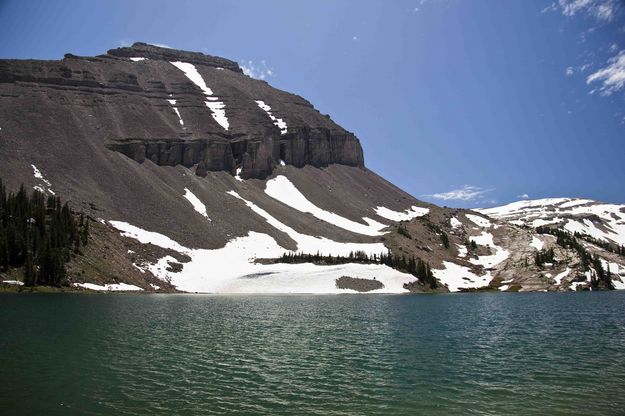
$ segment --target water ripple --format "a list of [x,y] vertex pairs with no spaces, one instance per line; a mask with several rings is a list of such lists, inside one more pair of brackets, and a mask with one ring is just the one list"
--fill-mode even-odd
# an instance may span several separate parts
[[621,393],[625,387],[625,293],[481,294],[426,296],[193,296],[178,295],[132,296],[3,296],[0,305],[0,371],[4,388],[0,392],[0,414],[113,414],[117,415],[230,414],[236,412],[248,414],[373,415],[377,414],[472,415],[602,415],[619,414],[625,406]]

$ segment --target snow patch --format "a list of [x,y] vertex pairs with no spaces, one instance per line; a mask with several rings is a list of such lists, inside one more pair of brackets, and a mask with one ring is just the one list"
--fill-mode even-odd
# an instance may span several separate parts
[[167,99],[167,100],[171,105],[179,120],[180,125],[183,126],[184,126],[184,122],[177,107],[176,106],[176,100],[174,99]]
[[190,80],[203,91],[207,99],[205,102],[206,106],[211,110],[212,116],[218,124],[219,123],[227,131],[229,127],[229,123],[225,113],[225,104],[217,97],[213,96],[213,92],[205,83],[205,82],[193,64],[184,62],[177,61],[175,62],[169,62],[184,73],[186,77]]
[[459,221],[456,217],[452,217],[450,220],[450,224],[452,227],[453,228],[457,228],[462,227],[462,222]]
[[486,268],[491,268],[497,265],[505,260],[509,257],[509,251],[498,246],[494,244],[493,239],[493,235],[486,232],[482,232],[481,236],[474,237],[470,237],[476,244],[481,245],[488,246],[495,250],[495,254],[490,255],[486,256],[480,256],[476,259],[472,258],[468,260],[473,264],[477,265],[481,265]]
[[536,236],[532,236],[532,241],[530,244],[530,246],[534,247],[537,251],[541,251],[544,246],[544,242],[537,237]]
[[408,221],[414,218],[424,216],[429,213],[429,208],[425,208],[414,206],[411,207],[402,212],[395,211],[388,208],[381,206],[377,206],[374,210],[376,214],[384,218],[397,222],[404,221]]
[[562,282],[562,279],[569,275],[571,271],[571,269],[567,267],[566,270],[556,275],[554,278],[555,283],[559,286]]
[[257,105],[264,111],[266,112],[269,117],[280,130],[281,131],[281,135],[283,135],[287,133],[287,124],[280,118],[276,118],[271,112],[271,107],[261,100],[256,100]]
[[309,213],[315,217],[338,227],[360,234],[371,236],[377,236],[385,234],[381,230],[388,226],[366,217],[363,218],[367,225],[362,224],[348,219],[339,215],[322,209],[316,206],[312,203],[284,176],[280,175],[273,179],[267,181],[265,193],[271,197],[301,212]]
[[144,61],[147,58],[143,57],[129,57],[131,58],[128,58],[134,62]]
[[466,257],[468,250],[466,246],[459,244],[457,244],[458,256],[459,257]]
[[492,279],[490,272],[487,273],[482,276],[475,275],[468,267],[461,266],[452,262],[444,261],[443,264],[444,269],[432,269],[434,276],[447,286],[451,292],[457,292],[461,288],[477,288],[487,286]]
[[30,165],[33,169],[33,174],[35,178],[41,181],[43,185],[38,185],[33,187],[34,189],[39,191],[43,193],[47,192],[51,194],[51,195],[55,195],[55,192],[52,190],[50,181],[47,180],[43,175],[39,169],[33,164]]
[[478,216],[470,214],[465,214],[466,217],[475,224],[483,228],[488,228],[492,226],[492,223],[488,219]]
[[2,283],[6,284],[22,286],[25,284],[21,281],[13,280],[3,280]]
[[236,169],[235,179],[238,181],[242,181],[244,180],[240,177],[241,171],[242,173],[242,168],[240,167]]
[[384,253],[388,251],[382,243],[342,243],[333,241],[323,237],[319,237],[302,234],[282,223],[266,211],[259,207],[255,204],[243,198],[236,191],[230,191],[227,193],[242,201],[253,211],[265,219],[273,227],[285,233],[295,241],[297,245],[297,251],[300,252],[313,254],[318,252],[323,255],[338,255],[347,256],[351,252],[362,251],[370,255]]
[[185,188],[185,193],[184,197],[191,203],[195,211],[202,215],[203,216],[210,221],[212,220],[208,217],[206,208],[205,204],[201,202],[197,196],[191,192],[188,188]]

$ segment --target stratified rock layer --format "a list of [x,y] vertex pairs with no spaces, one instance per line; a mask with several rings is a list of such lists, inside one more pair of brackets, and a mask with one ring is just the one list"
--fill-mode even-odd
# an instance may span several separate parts
[[[0,60],[0,91],[4,125],[27,120],[29,124],[13,129],[26,136],[45,136],[51,145],[55,136],[77,149],[85,142],[119,152],[139,163],[149,160],[159,165],[192,167],[201,163],[200,173],[207,171],[225,171],[234,174],[239,167],[241,178],[265,178],[281,161],[299,167],[309,165],[320,167],[335,164],[364,167],[363,153],[358,139],[313,108],[309,102],[298,96],[274,89],[265,82],[246,77],[237,63],[223,58],[137,43],[133,46],[110,50],[107,54],[94,57],[80,57],[68,54],[62,61]],[[209,100],[222,102],[228,124],[227,130],[212,114],[204,91],[171,62],[184,62],[193,65],[214,96]],[[272,115],[286,122],[287,132],[282,131],[258,104],[258,99],[270,107]]]

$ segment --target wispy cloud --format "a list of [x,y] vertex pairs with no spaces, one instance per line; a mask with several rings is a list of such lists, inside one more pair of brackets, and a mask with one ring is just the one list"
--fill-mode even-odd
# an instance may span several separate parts
[[429,197],[435,199],[447,201],[451,200],[468,201],[473,201],[494,190],[495,189],[485,189],[480,187],[469,185],[465,185],[461,187],[447,192],[445,192],[432,194],[423,196]]
[[529,195],[526,193],[521,194],[517,195],[517,198],[524,199],[529,199]]
[[566,76],[572,76],[574,73],[574,68],[569,66],[569,67],[566,68],[565,72]]
[[620,5],[618,0],[558,0],[558,4],[554,3],[543,10],[543,12],[549,9],[554,10],[559,10],[566,16],[573,16],[579,13],[586,13],[601,21],[609,22],[615,17],[619,10]]
[[265,60],[261,60],[259,64],[251,60],[239,62],[239,64],[244,74],[250,77],[257,79],[264,80],[267,78],[274,76],[274,72],[272,68],[268,67]]
[[[589,75],[586,80],[587,84],[591,84],[597,82],[601,84],[598,88],[599,93],[602,95],[610,95],[624,88],[625,86],[625,50],[622,50],[615,56],[609,59],[605,67]],[[596,91],[596,89],[590,92],[592,93]]]

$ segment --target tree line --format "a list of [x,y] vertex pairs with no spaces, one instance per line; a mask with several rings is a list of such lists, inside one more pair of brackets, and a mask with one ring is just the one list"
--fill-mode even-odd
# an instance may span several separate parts
[[346,256],[341,256],[323,255],[318,252],[315,254],[303,253],[285,252],[277,260],[277,262],[284,263],[307,263],[333,265],[351,263],[374,264],[383,264],[400,271],[408,273],[414,276],[422,283],[434,289],[438,286],[437,282],[428,263],[420,259],[413,256],[407,257],[404,255],[394,255],[389,252],[369,255],[363,251],[352,251]]
[[563,248],[575,250],[580,258],[583,269],[586,272],[591,271],[590,287],[594,289],[606,289],[611,290],[615,289],[611,277],[611,273],[609,269],[605,270],[600,258],[591,254],[578,240],[577,236],[566,231],[550,227],[542,226],[535,229],[540,234],[549,234],[556,237],[556,243]]
[[38,285],[59,286],[64,283],[66,276],[66,264],[73,254],[80,254],[82,246],[87,244],[89,236],[89,224],[82,213],[77,221],[67,203],[63,204],[60,198],[52,195],[48,196],[36,189],[29,196],[23,184],[16,193],[8,192],[0,178],[0,272],[7,272],[13,268],[23,268],[24,285],[29,286]]

